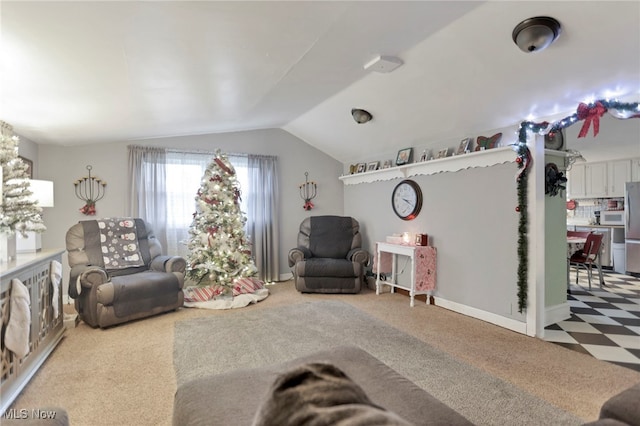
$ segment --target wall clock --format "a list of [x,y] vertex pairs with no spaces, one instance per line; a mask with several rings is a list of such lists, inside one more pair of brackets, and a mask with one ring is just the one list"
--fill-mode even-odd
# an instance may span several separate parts
[[546,134],[544,138],[545,145],[545,149],[558,150],[562,150],[564,143],[564,136],[562,130],[557,130],[557,131]]
[[403,220],[411,220],[416,218],[422,207],[422,193],[419,185],[415,182],[411,180],[404,180],[394,187],[392,195],[392,207],[395,214]]

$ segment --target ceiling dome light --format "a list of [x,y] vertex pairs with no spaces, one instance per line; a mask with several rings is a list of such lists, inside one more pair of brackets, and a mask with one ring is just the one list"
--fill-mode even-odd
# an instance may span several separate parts
[[373,118],[371,114],[367,111],[363,109],[359,109],[355,108],[351,110],[351,113],[355,121],[359,124],[363,124],[368,122]]
[[514,29],[512,34],[512,38],[516,45],[523,51],[527,53],[537,52],[546,48],[561,34],[561,26],[559,22],[553,18],[541,16],[527,19],[518,24]]

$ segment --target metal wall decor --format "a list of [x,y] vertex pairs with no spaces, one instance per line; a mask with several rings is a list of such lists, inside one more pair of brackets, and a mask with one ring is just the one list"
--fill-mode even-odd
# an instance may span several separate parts
[[299,186],[300,194],[301,198],[306,201],[302,208],[308,211],[312,209],[315,205],[310,201],[317,196],[317,185],[314,181],[309,182],[308,177],[309,173],[305,171],[305,182]]
[[95,203],[104,197],[105,193],[106,182],[99,178],[91,175],[92,166],[87,164],[88,175],[79,179],[74,182],[75,192],[76,197],[84,201],[85,205],[80,210],[80,212],[86,215],[95,215],[96,213]]

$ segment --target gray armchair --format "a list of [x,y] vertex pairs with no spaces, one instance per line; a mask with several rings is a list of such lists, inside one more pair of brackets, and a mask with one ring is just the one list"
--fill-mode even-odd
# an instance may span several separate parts
[[333,216],[314,216],[305,219],[301,224],[298,236],[297,247],[290,250],[288,258],[289,266],[293,268],[296,289],[301,292],[310,293],[359,293],[364,282],[365,266],[369,265],[370,255],[366,250],[361,248],[362,241],[358,221],[351,217]]
[[161,248],[148,223],[141,219],[123,218],[80,221],[69,229],[66,235],[66,245],[70,270],[69,296],[75,300],[75,306],[80,318],[90,326],[103,328],[129,321],[173,310],[183,305],[183,289],[186,261],[182,257],[161,255]]

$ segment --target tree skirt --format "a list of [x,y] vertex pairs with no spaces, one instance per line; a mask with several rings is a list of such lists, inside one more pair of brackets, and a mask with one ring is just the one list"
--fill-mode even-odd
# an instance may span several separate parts
[[190,307],[206,309],[231,309],[245,307],[252,303],[256,303],[264,299],[269,295],[269,291],[265,287],[264,282],[255,278],[241,278],[235,280],[231,294],[229,294],[229,288],[221,286],[210,286],[206,287],[194,286],[187,287],[183,290],[185,298],[184,303],[184,307]]

